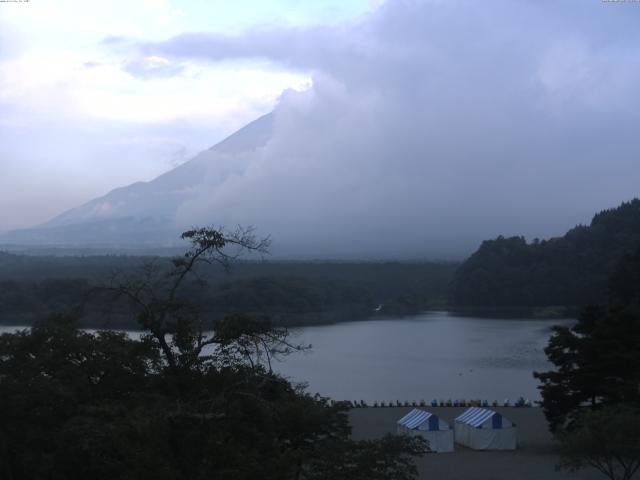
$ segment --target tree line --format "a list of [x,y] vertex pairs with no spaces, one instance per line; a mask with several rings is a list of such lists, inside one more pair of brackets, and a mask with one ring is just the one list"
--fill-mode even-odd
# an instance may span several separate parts
[[[338,322],[370,317],[380,304],[379,314],[404,315],[417,313],[431,306],[442,306],[446,300],[448,284],[457,265],[453,263],[425,262],[305,262],[237,261],[229,273],[209,265],[202,265],[199,275],[207,283],[203,286],[194,280],[186,283],[183,289],[197,306],[210,317],[221,319],[228,314],[243,312],[269,315],[274,323],[280,325],[300,325]],[[128,315],[126,305],[115,304],[97,288],[110,280],[115,272],[136,271],[151,263],[158,269],[171,269],[171,262],[169,257],[76,256],[58,257],[34,257],[0,252],[0,324],[30,324],[41,315],[82,305],[84,310],[83,324],[91,327],[135,328]]]
[[607,300],[607,280],[622,256],[640,247],[640,199],[634,199],[615,208],[602,211],[594,216],[589,226],[577,226],[561,237],[544,240],[535,239],[528,243],[524,237],[500,237],[485,241],[457,270],[451,283],[449,293],[450,305],[460,307],[549,307],[554,306],[577,307],[590,303],[601,303]]

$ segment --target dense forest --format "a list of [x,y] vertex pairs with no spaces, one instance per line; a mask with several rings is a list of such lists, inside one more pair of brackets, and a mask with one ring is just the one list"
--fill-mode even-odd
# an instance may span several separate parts
[[[443,305],[446,300],[448,285],[458,264],[429,262],[417,263],[386,262],[381,263],[241,261],[235,263],[229,272],[207,265],[200,267],[198,280],[193,280],[184,287],[190,298],[207,317],[213,320],[238,312],[267,315],[278,325],[297,325],[327,323],[366,318],[376,315],[400,315],[416,313],[426,308]],[[166,257],[98,256],[27,256],[0,252],[0,324],[29,324],[52,311],[68,311],[82,305],[84,324],[97,327],[135,327],[126,305],[113,302],[108,290],[103,288],[116,276],[129,275],[148,268],[162,270],[170,267],[170,259]]]
[[451,284],[449,299],[452,306],[497,308],[520,307],[547,307],[551,313],[554,306],[571,307],[605,301],[607,292],[607,279],[622,256],[640,246],[640,200],[635,199],[616,208],[603,211],[595,215],[589,226],[576,226],[562,237],[528,242],[522,237],[499,237],[494,240],[484,241],[479,248],[457,271]]

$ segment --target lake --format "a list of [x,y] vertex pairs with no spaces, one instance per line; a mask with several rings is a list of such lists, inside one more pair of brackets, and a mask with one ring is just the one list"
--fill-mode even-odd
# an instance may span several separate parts
[[[556,324],[569,325],[573,320],[513,320],[461,317],[444,312],[429,312],[417,316],[353,322],[292,329],[292,341],[302,344],[313,344],[310,352],[294,354],[273,365],[275,369],[293,381],[306,381],[309,385],[309,391],[340,400],[364,400],[368,402],[397,400],[468,399],[477,398],[490,401],[508,398],[513,401],[520,396],[533,400],[540,398],[532,372],[550,369],[543,350],[551,334],[550,327]],[[0,331],[14,331],[17,327],[0,327]]]
[[533,371],[543,371],[550,368],[543,351],[551,334],[550,327],[557,324],[571,325],[572,320],[512,320],[460,317],[444,312],[429,312],[415,317],[344,323],[325,326],[307,327],[294,331],[294,339],[300,343],[310,343],[314,346],[310,353],[293,355],[273,368],[295,381],[308,381],[310,392],[317,392],[335,399],[375,401],[406,400],[459,399],[514,400],[521,396],[533,400],[539,399],[538,383],[532,376]]

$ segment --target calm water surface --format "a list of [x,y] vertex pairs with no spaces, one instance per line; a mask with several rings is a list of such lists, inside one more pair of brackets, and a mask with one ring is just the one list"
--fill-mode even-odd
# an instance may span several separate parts
[[543,350],[551,334],[550,327],[555,324],[570,324],[572,320],[513,320],[459,317],[443,312],[432,312],[409,318],[367,321],[303,328],[294,332],[294,338],[300,343],[310,343],[314,346],[310,353],[292,355],[274,368],[294,381],[308,381],[310,392],[317,392],[338,399],[373,401],[472,398],[503,401],[506,397],[514,401],[521,395],[532,400],[540,399],[532,371],[550,369]]
[[[532,400],[538,399],[537,382],[532,376],[533,371],[550,369],[543,350],[551,333],[550,327],[555,324],[570,324],[572,320],[512,320],[460,317],[443,312],[431,312],[407,318],[353,322],[296,329],[292,331],[292,341],[303,344],[313,344],[310,352],[292,355],[274,365],[275,369],[292,380],[309,382],[309,391],[338,399],[374,401],[473,398],[492,400],[516,399],[521,395]],[[16,327],[0,327],[0,331],[15,331]]]

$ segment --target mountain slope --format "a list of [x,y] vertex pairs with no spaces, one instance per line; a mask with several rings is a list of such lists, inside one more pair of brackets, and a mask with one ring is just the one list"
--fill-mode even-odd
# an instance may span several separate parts
[[211,183],[222,183],[227,176],[243,167],[236,160],[240,155],[263,147],[270,138],[273,127],[273,114],[267,114],[252,122],[214,146],[181,165],[148,182],[138,182],[125,187],[117,188],[102,196],[68,211],[37,227],[9,232],[0,237],[2,243],[72,245],[106,245],[147,244],[164,245],[174,243],[182,226],[176,223],[176,213],[181,204],[190,198],[205,178]]
[[494,307],[535,307],[559,305],[574,306],[602,302],[606,299],[608,277],[623,255],[640,247],[640,199],[635,199],[619,206],[596,214],[589,226],[577,226],[562,237],[529,243],[522,237],[505,238],[501,236],[494,240],[484,241],[476,252],[460,266],[450,286],[450,302],[457,306]]

